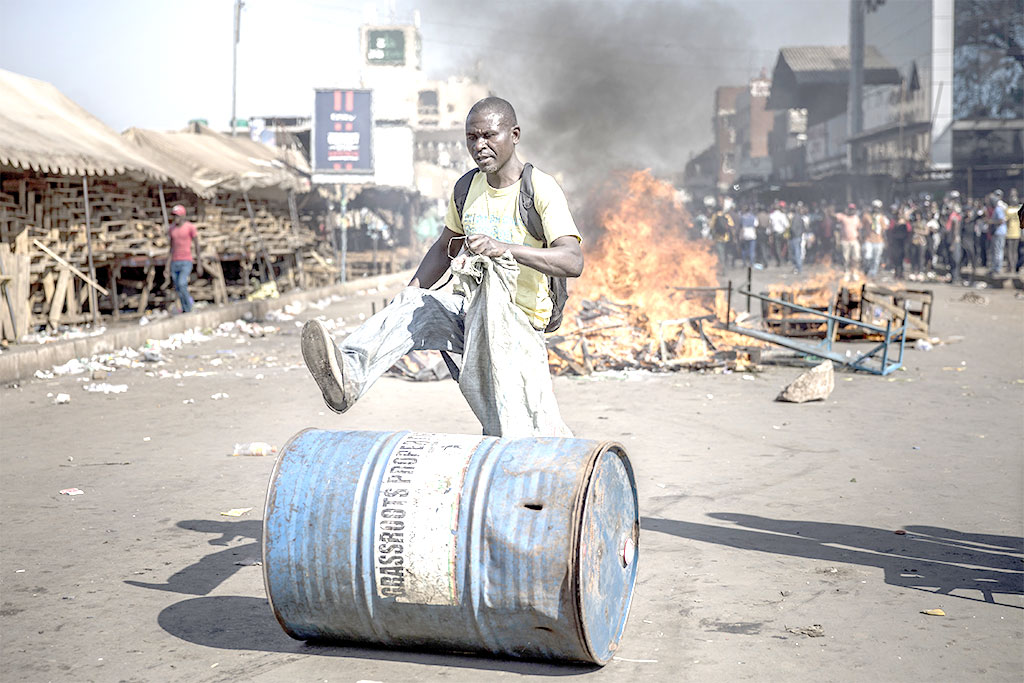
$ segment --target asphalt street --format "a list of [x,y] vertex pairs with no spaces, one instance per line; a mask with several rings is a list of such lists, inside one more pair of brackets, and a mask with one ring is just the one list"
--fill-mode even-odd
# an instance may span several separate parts
[[[387,377],[343,417],[328,411],[300,361],[298,324],[319,314],[350,328],[391,292],[363,293],[257,327],[242,325],[165,345],[156,361],[119,369],[93,381],[89,371],[2,387],[0,609],[2,679],[9,681],[475,681],[566,677],[622,681],[1020,681],[1024,665],[1024,301],[1011,290],[983,290],[984,304],[960,300],[966,289],[937,284],[932,330],[944,342],[927,351],[907,349],[905,369],[887,377],[840,371],[830,399],[796,406],[772,401],[799,368],[771,365],[756,373],[613,373],[585,378],[556,377],[555,390],[567,424],[581,437],[623,442],[637,474],[642,519],[639,582],[619,656],[603,668],[298,642],[283,633],[267,604],[260,563],[263,500],[275,457],[231,457],[236,443],[263,441],[279,446],[304,427],[480,433],[454,382],[420,383]],[[89,392],[82,387],[103,383],[127,386],[121,393]],[[238,518],[222,513],[247,508]]]

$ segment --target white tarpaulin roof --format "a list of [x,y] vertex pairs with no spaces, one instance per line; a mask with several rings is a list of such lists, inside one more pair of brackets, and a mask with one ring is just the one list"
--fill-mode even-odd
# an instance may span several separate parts
[[139,174],[163,181],[166,177],[119,135],[70,99],[51,84],[0,69],[0,164],[62,175],[94,175]]
[[153,163],[177,185],[190,189],[200,196],[209,196],[218,191],[246,191],[254,189],[277,189],[285,191],[309,192],[308,164],[301,155],[277,148],[272,148],[244,137],[232,137],[195,125],[194,131],[164,132],[131,128],[123,136],[132,146]]

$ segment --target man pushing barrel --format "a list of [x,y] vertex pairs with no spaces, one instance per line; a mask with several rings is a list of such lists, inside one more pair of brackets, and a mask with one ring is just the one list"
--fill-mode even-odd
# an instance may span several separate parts
[[[308,321],[302,329],[302,354],[329,407],[339,414],[349,409],[388,368],[409,351],[432,349],[464,355],[460,388],[488,434],[498,436],[569,436],[553,398],[543,335],[554,310],[548,278],[579,277],[583,268],[581,238],[561,189],[552,177],[523,163],[515,153],[521,133],[513,106],[501,98],[489,97],[474,104],[466,120],[466,144],[477,167],[461,179],[450,197],[444,230],[422,260],[408,286],[388,306],[361,325],[338,346],[319,320]],[[483,281],[492,273],[496,279],[486,296],[429,290],[451,266],[464,282]],[[507,302],[493,293],[504,285],[508,291]],[[540,227],[527,225],[530,216],[539,216]]]

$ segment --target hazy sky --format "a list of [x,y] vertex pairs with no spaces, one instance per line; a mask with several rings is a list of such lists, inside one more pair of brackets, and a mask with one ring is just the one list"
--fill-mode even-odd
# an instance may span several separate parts
[[[129,127],[180,129],[192,118],[207,118],[216,128],[225,128],[231,112],[231,45],[233,0],[0,0],[0,67],[49,82],[119,132]],[[313,88],[358,85],[358,28],[372,4],[359,0],[245,0],[239,49],[238,116],[310,113]],[[780,45],[846,44],[849,0],[622,0],[611,5],[605,0],[558,0],[561,11],[593,23],[606,10],[676,13],[686,11],[718,16],[737,28],[695,45],[690,37],[676,45],[662,34],[653,46],[641,35],[611,36],[620,51],[635,44],[645,63],[703,72],[702,83],[743,83],[764,68],[770,72]],[[529,58],[543,47],[556,45],[573,24],[524,32],[516,14],[549,11],[554,4],[540,0],[448,0],[399,0],[377,3],[377,17],[384,22],[392,11],[398,21],[410,21],[413,9],[421,9],[424,69],[433,77],[471,71],[476,58],[490,61],[490,72],[502,63],[501,39],[511,40],[516,58]],[[710,92],[685,93],[696,106],[710,111]]]

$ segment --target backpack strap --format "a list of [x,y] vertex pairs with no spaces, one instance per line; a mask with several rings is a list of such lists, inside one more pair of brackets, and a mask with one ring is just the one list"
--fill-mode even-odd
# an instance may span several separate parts
[[462,176],[456,183],[454,188],[453,195],[454,203],[461,221],[464,209],[472,181],[479,169],[473,168]]
[[542,243],[543,247],[548,247],[547,240],[545,239],[541,217],[535,205],[534,199],[535,195],[532,180],[533,164],[525,163],[522,173],[519,200],[519,207],[520,217],[531,236]]

